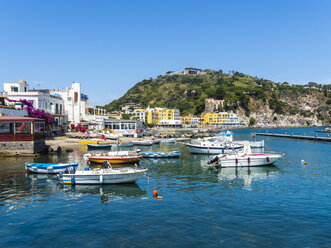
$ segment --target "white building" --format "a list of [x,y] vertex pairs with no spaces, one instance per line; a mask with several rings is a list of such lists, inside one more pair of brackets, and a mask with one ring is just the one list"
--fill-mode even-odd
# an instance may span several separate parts
[[[29,89],[29,86],[25,80],[19,80],[18,82],[10,83],[4,83],[4,89],[3,96],[9,99],[18,101],[25,99],[33,104],[34,108],[44,111],[53,115],[54,116],[55,126],[64,125],[68,120],[71,124],[75,124],[81,123],[86,125],[90,128],[102,129],[104,119],[107,119],[105,110],[101,108],[96,108],[95,104],[88,102],[88,97],[81,92],[81,87],[80,83],[73,83],[71,87],[67,87],[66,90],[53,89],[51,90]],[[12,102],[6,101],[6,105],[15,105],[15,108],[20,109],[22,108],[22,104],[18,102]]]
[[71,87],[67,87],[64,91],[58,89],[54,89],[50,90],[52,95],[59,96],[63,99],[65,112],[68,117],[68,121],[73,124],[84,123],[90,123],[89,127],[90,126],[94,128],[102,128],[103,124],[103,119],[107,119],[107,117],[101,115],[105,114],[105,110],[101,109],[102,108],[97,108],[95,104],[88,102],[88,96],[82,93],[81,88],[81,84],[79,83],[73,82]]
[[239,118],[236,114],[232,113],[230,113],[230,125],[240,125],[240,121]]
[[[4,83],[4,90],[3,95],[10,100],[14,100],[17,101],[25,99],[26,100],[33,104],[34,108],[42,110],[53,115],[54,116],[55,126],[63,125],[67,121],[65,112],[64,111],[64,102],[60,96],[55,96],[50,94],[49,90],[30,90],[29,86],[25,80],[22,79],[17,82],[9,83],[11,82]],[[6,101],[6,105],[15,105],[15,109],[22,109],[22,104],[18,102],[12,102]]]

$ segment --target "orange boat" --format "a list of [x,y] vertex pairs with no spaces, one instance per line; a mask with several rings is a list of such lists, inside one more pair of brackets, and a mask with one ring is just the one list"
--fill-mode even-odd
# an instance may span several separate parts
[[117,152],[111,152],[100,154],[94,154],[90,153],[84,155],[86,162],[96,163],[101,164],[107,161],[111,164],[130,164],[139,163],[142,157],[142,155],[138,154],[131,154],[130,155],[128,151],[121,151]]

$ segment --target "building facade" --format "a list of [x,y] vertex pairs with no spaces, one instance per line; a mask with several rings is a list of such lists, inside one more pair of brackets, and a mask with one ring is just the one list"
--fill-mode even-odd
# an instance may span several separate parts
[[219,112],[221,113],[204,113],[201,118],[201,124],[207,125],[218,126],[236,126],[240,124],[238,116],[236,114],[224,112]]
[[120,134],[124,136],[131,137],[142,137],[144,132],[144,128],[143,124],[139,121],[131,120],[125,120],[109,119],[105,119],[103,129],[106,129],[115,134]]
[[24,99],[30,102],[34,107],[36,109],[42,110],[47,113],[51,114],[54,118],[54,124],[51,131],[60,131],[61,127],[65,124],[67,120],[67,116],[64,110],[65,107],[63,99],[57,95],[52,95],[49,90],[37,89],[30,89],[26,81],[22,79],[17,82],[11,83],[4,83],[4,90],[3,94],[6,99],[17,101],[13,102],[6,100],[6,105],[13,106],[17,109],[23,109],[24,106],[19,101]]
[[147,124],[151,124],[159,126],[172,126],[177,125],[175,126],[181,125],[180,116],[180,111],[177,109],[156,108],[147,108],[146,113],[147,111],[147,115],[146,120]]
[[215,112],[217,112],[219,108],[220,107],[224,107],[224,100],[217,100],[210,98],[205,100],[205,112],[210,113],[217,111]]
[[73,82],[71,87],[67,87],[64,91],[58,89],[54,89],[50,90],[51,94],[54,96],[58,96],[63,99],[65,112],[68,117],[68,121],[72,124],[78,124],[84,122],[92,121],[95,119],[96,109],[96,105],[92,103],[88,102],[88,96],[82,93],[81,88],[81,84],[79,83]]
[[182,122],[184,125],[188,125],[195,126],[200,124],[200,118],[192,115],[186,115],[188,116],[184,116],[180,118]]
[[38,153],[44,151],[46,147],[45,142],[45,120],[43,119],[34,118],[17,116],[0,116],[0,138],[1,150],[5,151],[27,153]]

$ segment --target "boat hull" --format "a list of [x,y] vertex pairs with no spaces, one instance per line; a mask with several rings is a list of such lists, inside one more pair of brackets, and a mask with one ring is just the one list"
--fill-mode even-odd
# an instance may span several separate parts
[[78,143],[87,144],[93,144],[97,145],[99,142],[99,141],[85,140],[81,140],[79,141],[78,142]]
[[87,146],[89,150],[104,149],[109,149],[113,146],[111,144],[107,145],[99,145],[91,144],[87,144]]
[[91,163],[95,163],[102,164],[106,161],[107,161],[111,164],[128,164],[139,163],[140,159],[141,161],[141,156],[127,157],[121,157],[123,158],[118,157],[112,158],[114,157],[101,156],[99,157],[90,157],[89,160]]
[[142,157],[147,158],[176,158],[180,157],[181,153],[181,151],[177,151],[173,152],[141,152]]
[[232,143],[243,145],[250,145],[251,148],[263,148],[264,146],[264,140],[260,141],[235,141]]
[[258,157],[254,157],[254,155],[245,157],[241,158],[239,157],[233,158],[220,158],[219,163],[217,166],[222,167],[249,167],[266,166],[274,164],[281,156],[277,155],[264,155],[262,158],[261,155]]
[[66,170],[70,171],[74,171],[78,167],[78,163],[60,164],[51,164],[31,163],[27,163],[26,162],[25,167],[28,173],[45,174],[57,174],[65,172]]
[[133,183],[140,179],[140,178],[145,175],[146,170],[142,170],[131,172],[120,172],[126,170],[120,170],[119,173],[99,173],[93,174],[93,172],[84,174],[85,173],[77,174],[63,174],[62,179],[63,183],[68,184],[73,184],[71,185],[78,184],[92,185],[109,184],[132,183]]
[[153,142],[151,141],[130,141],[134,144],[132,145],[139,146],[152,146],[153,144]]
[[242,149],[242,146],[235,146],[232,148],[223,147],[217,146],[211,147],[213,146],[202,146],[191,144],[186,144],[186,146],[191,153],[198,154],[224,154],[233,153],[237,151]]

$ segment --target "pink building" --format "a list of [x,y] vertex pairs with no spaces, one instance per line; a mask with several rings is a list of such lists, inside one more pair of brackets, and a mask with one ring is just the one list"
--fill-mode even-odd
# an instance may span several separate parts
[[220,106],[223,107],[224,107],[224,100],[217,100],[213,99],[209,98],[211,99],[206,99],[205,102],[205,112],[208,112],[209,113],[217,111]]

